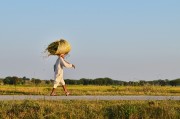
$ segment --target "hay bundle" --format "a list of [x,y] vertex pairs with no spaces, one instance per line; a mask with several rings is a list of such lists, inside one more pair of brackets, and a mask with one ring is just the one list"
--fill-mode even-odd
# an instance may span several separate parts
[[65,40],[64,39],[60,39],[60,40],[53,42],[50,44],[49,45],[46,49],[47,52],[48,50],[49,55],[53,55],[68,54],[70,52],[71,48],[70,44]]

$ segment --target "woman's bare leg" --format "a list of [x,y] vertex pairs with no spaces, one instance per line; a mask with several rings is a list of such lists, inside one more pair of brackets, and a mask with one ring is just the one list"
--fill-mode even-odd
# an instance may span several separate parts
[[68,92],[67,91],[66,85],[62,85],[64,92]]
[[49,95],[54,96],[56,95],[55,90],[55,88],[53,88],[51,94]]
[[66,96],[70,94],[67,90],[66,85],[62,85],[63,89],[66,94]]

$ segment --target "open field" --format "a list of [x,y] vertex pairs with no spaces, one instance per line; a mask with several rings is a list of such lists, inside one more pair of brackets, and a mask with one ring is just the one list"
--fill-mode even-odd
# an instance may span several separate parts
[[70,100],[50,101],[39,100],[37,101],[25,100],[23,101],[0,101],[0,118],[4,118],[9,119],[11,118],[16,119],[20,118],[23,119],[30,119],[34,118],[43,119],[137,119],[141,118],[146,119],[179,119],[180,117],[180,101],[88,101],[78,100],[74,101]]
[[[112,86],[104,86],[86,85],[68,85],[67,88],[72,93],[70,94],[75,96],[78,95],[150,95],[172,96],[180,96],[180,87],[164,86]],[[53,86],[23,86],[5,85],[1,85],[0,88],[0,95],[49,95],[51,91],[52,87]],[[64,93],[61,87],[58,87],[57,90],[56,89],[58,95],[64,95]]]

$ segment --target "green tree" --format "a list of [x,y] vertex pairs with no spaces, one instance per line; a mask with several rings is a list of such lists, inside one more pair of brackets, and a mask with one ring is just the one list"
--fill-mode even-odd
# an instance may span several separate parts
[[32,78],[31,81],[33,83],[36,85],[39,85],[41,82],[41,80],[39,79]]
[[23,82],[22,78],[19,78],[15,76],[11,77],[6,77],[3,81],[4,85],[5,84],[15,85],[24,84],[24,80]]
[[45,80],[45,84],[51,84],[51,81],[49,80]]
[[177,79],[169,81],[169,84],[172,86],[176,86],[180,85],[180,78]]

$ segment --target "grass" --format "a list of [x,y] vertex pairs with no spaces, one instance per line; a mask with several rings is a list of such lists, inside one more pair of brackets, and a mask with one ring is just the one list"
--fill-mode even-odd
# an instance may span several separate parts
[[[73,95],[169,95],[178,95],[179,97],[180,93],[180,87],[162,86],[112,86],[104,86],[86,85],[88,86],[80,85],[68,85],[67,88],[71,93]],[[49,95],[51,91],[52,87],[53,86],[21,86],[5,85],[1,85],[0,88],[0,94],[7,95],[11,95],[15,94],[22,95]],[[58,87],[56,90],[58,95],[64,95],[64,93],[61,87]]]
[[[18,118],[25,119],[180,119],[180,101],[167,100],[163,101],[102,101],[98,100],[94,101],[80,100],[60,100],[56,101],[40,100],[35,101],[29,100],[17,101],[16,99],[11,101],[0,101],[0,118],[5,119],[3,118],[10,119],[20,119]],[[109,86],[98,86],[90,85],[86,86],[80,85],[68,85],[67,87],[70,92],[74,95],[180,95],[180,87],[162,86],[164,87],[158,86],[113,86],[115,85]],[[0,94],[7,95],[49,95],[53,86],[26,86],[0,85]],[[58,87],[57,91],[58,95],[65,95],[61,87]]]
[[25,101],[0,101],[0,118],[12,119],[20,119],[18,118],[25,119],[179,119],[180,117],[180,101],[97,101],[82,101],[84,100],[78,101],[65,100],[55,101],[38,100],[40,101],[23,100]]

